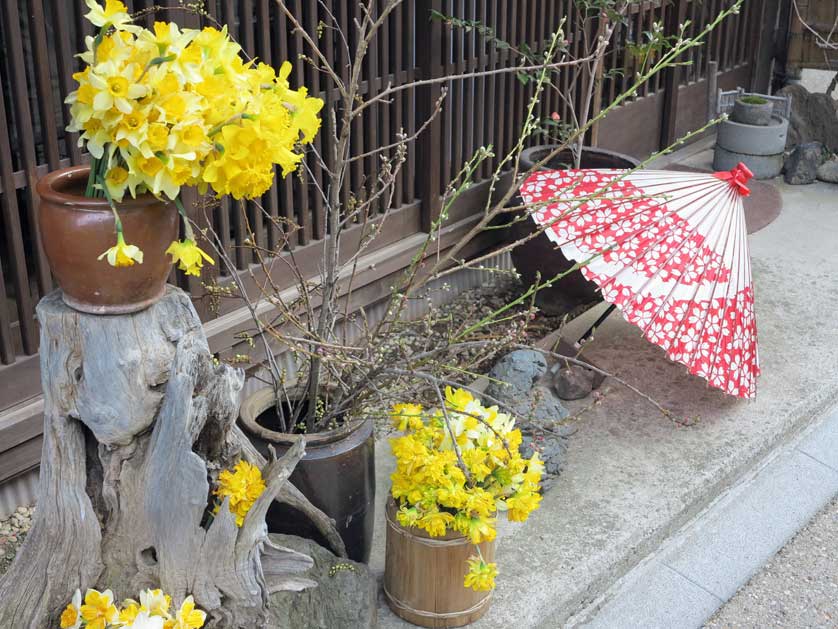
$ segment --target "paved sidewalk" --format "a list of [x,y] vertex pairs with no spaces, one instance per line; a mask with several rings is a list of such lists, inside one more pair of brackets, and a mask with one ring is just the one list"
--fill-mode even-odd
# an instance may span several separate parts
[[726,604],[705,624],[705,629],[830,629],[838,626],[838,498],[822,511]]
[[[626,576],[601,599],[570,624],[592,629],[697,629],[785,545],[789,539],[838,494],[838,409],[817,421],[814,427],[798,439],[772,453],[765,462],[712,504],[689,525],[677,533],[659,550]],[[760,629],[795,629],[812,626],[787,622],[779,624],[717,625],[734,629],[754,626]]]

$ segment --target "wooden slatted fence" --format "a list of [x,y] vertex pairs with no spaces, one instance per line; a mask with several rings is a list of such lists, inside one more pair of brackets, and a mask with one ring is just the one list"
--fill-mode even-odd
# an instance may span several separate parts
[[[74,134],[64,131],[70,116],[63,99],[75,86],[71,75],[81,67],[75,54],[93,30],[83,16],[87,10],[82,0],[2,0],[0,11],[0,300],[0,457],[4,457],[3,411],[39,396],[35,303],[54,286],[38,239],[36,180],[51,169],[88,161]],[[490,26],[499,39],[541,52],[562,17],[567,18],[566,36],[572,51],[578,55],[588,34],[574,27],[579,9],[573,0],[406,0],[392,14],[373,45],[363,71],[363,93],[371,97],[388,86],[450,74],[508,68],[518,62],[513,52],[481,37],[476,30],[450,29],[429,14],[433,10]],[[447,81],[448,96],[443,110],[408,151],[407,162],[396,181],[392,215],[375,246],[392,248],[428,228],[439,211],[442,191],[477,148],[491,144],[499,157],[509,152],[517,138],[534,88],[510,73]],[[675,75],[658,77],[601,123],[598,136],[601,146],[642,156],[656,150],[667,131],[661,122],[668,114],[672,133],[702,125],[705,113],[677,94],[701,92],[710,59],[719,62],[721,87],[748,82],[751,72],[750,39],[759,27],[761,0],[746,0],[743,12],[727,21],[704,46],[688,53],[691,63]],[[261,200],[269,219],[251,203],[247,208],[248,227],[231,200],[205,203],[210,223],[244,279],[252,285],[253,255],[244,242],[252,237],[257,245],[294,258],[306,274],[316,274],[327,234],[321,190],[330,184],[309,156],[306,169],[279,181]],[[301,32],[294,33],[275,0],[207,0],[208,17],[201,18],[177,5],[183,0],[124,0],[133,13],[161,4],[173,5],[156,16],[188,26],[224,22],[248,55],[276,65],[287,59],[295,65],[291,82],[301,82],[326,100],[326,113],[335,107],[337,92],[304,58],[307,53]],[[626,23],[618,27],[606,59],[600,96],[604,107],[628,86],[637,64],[627,48],[656,22],[672,25],[672,15],[688,16],[693,33],[733,0],[645,0],[630,3]],[[357,156],[393,142],[398,129],[411,136],[429,115],[444,86],[438,83],[396,93],[390,103],[371,106],[355,121],[352,154]],[[287,0],[290,8],[345,78],[352,60],[338,29],[323,27],[336,21],[354,47],[352,23],[362,15],[357,1]],[[227,285],[232,279],[216,269],[201,279],[173,275],[172,281],[191,291],[202,318],[223,323],[240,307],[232,300],[213,307],[201,283],[211,281]],[[343,202],[349,204],[352,195],[363,196],[379,170],[379,157],[372,155],[355,161],[341,191]],[[567,71],[558,78],[563,93],[548,91],[538,106],[539,117],[555,112],[568,119],[567,98],[579,106],[582,90]],[[479,187],[452,210],[452,220],[464,220],[478,208]],[[329,114],[325,116],[324,129],[312,148],[322,155],[331,155]],[[234,329],[223,336],[219,352],[236,353]],[[496,163],[487,159],[478,172],[479,179],[488,179]],[[281,275],[276,279],[279,287],[291,285],[295,279]],[[371,281],[384,281],[388,278],[370,273]],[[142,20],[150,25],[156,17],[150,13]],[[199,202],[194,217],[205,215]],[[288,225],[299,226],[288,239]],[[373,0],[376,10],[385,0]]]

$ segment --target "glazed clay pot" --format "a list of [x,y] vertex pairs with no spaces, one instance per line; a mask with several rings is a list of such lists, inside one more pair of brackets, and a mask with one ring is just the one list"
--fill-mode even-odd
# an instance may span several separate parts
[[[318,508],[335,521],[335,527],[343,540],[350,559],[366,563],[370,555],[374,525],[375,465],[373,425],[372,418],[352,422],[338,429],[305,435],[305,454],[290,477],[290,481]],[[268,446],[273,446],[278,457],[283,455],[294,442],[297,435],[279,432],[273,389],[263,388],[246,397],[241,403],[239,424],[256,448],[267,457],[269,453]],[[268,510],[266,519],[269,532],[295,535],[308,538],[328,547],[327,542],[304,514],[289,506],[274,502]]]
[[40,197],[39,223],[43,246],[53,275],[63,292],[63,299],[66,304],[79,311],[96,314],[125,314],[145,309],[163,296],[172,261],[165,252],[173,240],[178,240],[178,213],[172,204],[163,202],[149,194],[133,199],[127,195],[124,201],[116,204],[123,226],[126,242],[138,246],[144,253],[144,263],[118,269],[97,258],[116,243],[114,217],[107,200],[83,197],[90,167],[78,166],[54,171],[39,180],[37,190]]
[[[513,263],[525,286],[531,286],[539,276],[542,282],[569,270],[575,264],[565,257],[546,234],[542,233],[515,248],[511,253]],[[602,299],[595,285],[587,280],[580,271],[576,270],[555,281],[551,286],[539,290],[536,296],[536,303],[542,311],[551,316],[561,316],[575,312],[582,306],[594,305]],[[580,168],[627,169],[636,167],[639,162],[633,158],[616,152],[590,147],[583,147]],[[521,155],[521,171],[528,170],[555,149],[554,145],[542,145],[525,149]],[[528,217],[508,225],[510,241],[522,239],[536,231],[536,224]],[[573,167],[573,154],[569,148],[560,152],[541,168],[559,170]],[[517,195],[512,201],[513,206],[521,204],[521,197]]]

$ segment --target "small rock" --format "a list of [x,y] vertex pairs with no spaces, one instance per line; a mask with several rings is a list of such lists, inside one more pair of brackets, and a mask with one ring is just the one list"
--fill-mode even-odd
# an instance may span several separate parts
[[821,163],[823,155],[823,145],[819,142],[809,142],[807,143],[798,145],[786,159],[784,165],[784,179],[786,183],[794,185],[810,184],[814,182],[817,176],[818,168]]
[[373,629],[377,624],[377,582],[366,565],[337,557],[328,550],[309,540],[294,536],[272,534],[270,539],[277,544],[311,556],[315,565],[307,572],[299,576],[318,582],[318,586],[299,592],[281,592],[271,595],[268,626],[286,629]]
[[593,389],[594,379],[594,373],[590,370],[577,365],[570,365],[558,370],[555,375],[552,383],[554,389],[560,398],[564,400],[574,400],[583,398],[590,394]]
[[570,414],[550,388],[539,386],[531,390],[531,411],[528,415],[538,421],[549,422],[555,422],[565,418]]
[[493,367],[487,377],[500,382],[490,382],[486,389],[486,394],[502,401],[511,400],[528,395],[535,382],[547,371],[547,364],[543,355],[539,352],[532,350],[516,350],[501,358]]
[[817,170],[817,178],[818,180],[830,183],[838,183],[838,159],[833,158],[820,165]]

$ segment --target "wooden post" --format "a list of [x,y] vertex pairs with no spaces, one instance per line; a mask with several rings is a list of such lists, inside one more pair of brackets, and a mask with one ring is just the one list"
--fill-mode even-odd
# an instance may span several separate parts
[[707,121],[712,120],[718,113],[717,109],[718,105],[718,61],[709,61],[707,65]]
[[752,20],[752,32],[757,42],[753,52],[750,88],[752,92],[768,94],[772,75],[772,64],[775,52],[775,25],[777,21],[780,0],[765,0],[762,4],[759,19]]
[[[421,226],[424,231],[429,231],[439,216],[441,208],[441,173],[440,169],[442,145],[441,131],[442,119],[438,114],[416,142],[417,158],[416,167],[417,193],[422,203],[422,215]],[[416,9],[416,45],[419,74],[418,80],[441,77],[444,66],[441,57],[443,32],[441,23],[430,16],[432,10],[443,12],[443,0],[417,0]],[[420,128],[433,114],[435,106],[442,93],[442,83],[431,84],[416,89],[416,125]]]
[[[112,589],[118,600],[136,596],[143,588],[162,588],[178,605],[189,594],[208,615],[208,628],[250,629],[271,626],[267,602],[271,592],[303,589],[317,584],[298,575],[313,565],[309,557],[274,544],[267,535],[264,516],[274,498],[306,511],[331,542],[338,536],[325,515],[310,506],[286,480],[305,450],[300,440],[282,459],[265,462],[235,425],[243,376],[241,370],[213,363],[200,322],[187,294],[172,286],[162,300],[143,312],[122,316],[95,316],[70,310],[56,291],[43,299],[36,309],[41,328],[41,369],[44,394],[44,442],[35,522],[11,568],[0,580],[0,628],[35,629],[59,626],[59,616],[77,588]],[[230,468],[243,457],[261,468],[267,487],[238,527],[225,499],[217,515],[210,519],[213,486],[220,470]]]
[[[676,66],[665,69],[663,78],[664,92],[664,102],[661,129],[660,149],[663,149],[671,145],[677,138],[677,113],[680,77],[680,67]],[[686,18],[688,0],[674,0],[674,6],[670,7],[664,28],[667,35],[676,35],[679,31],[679,25],[683,24]]]

